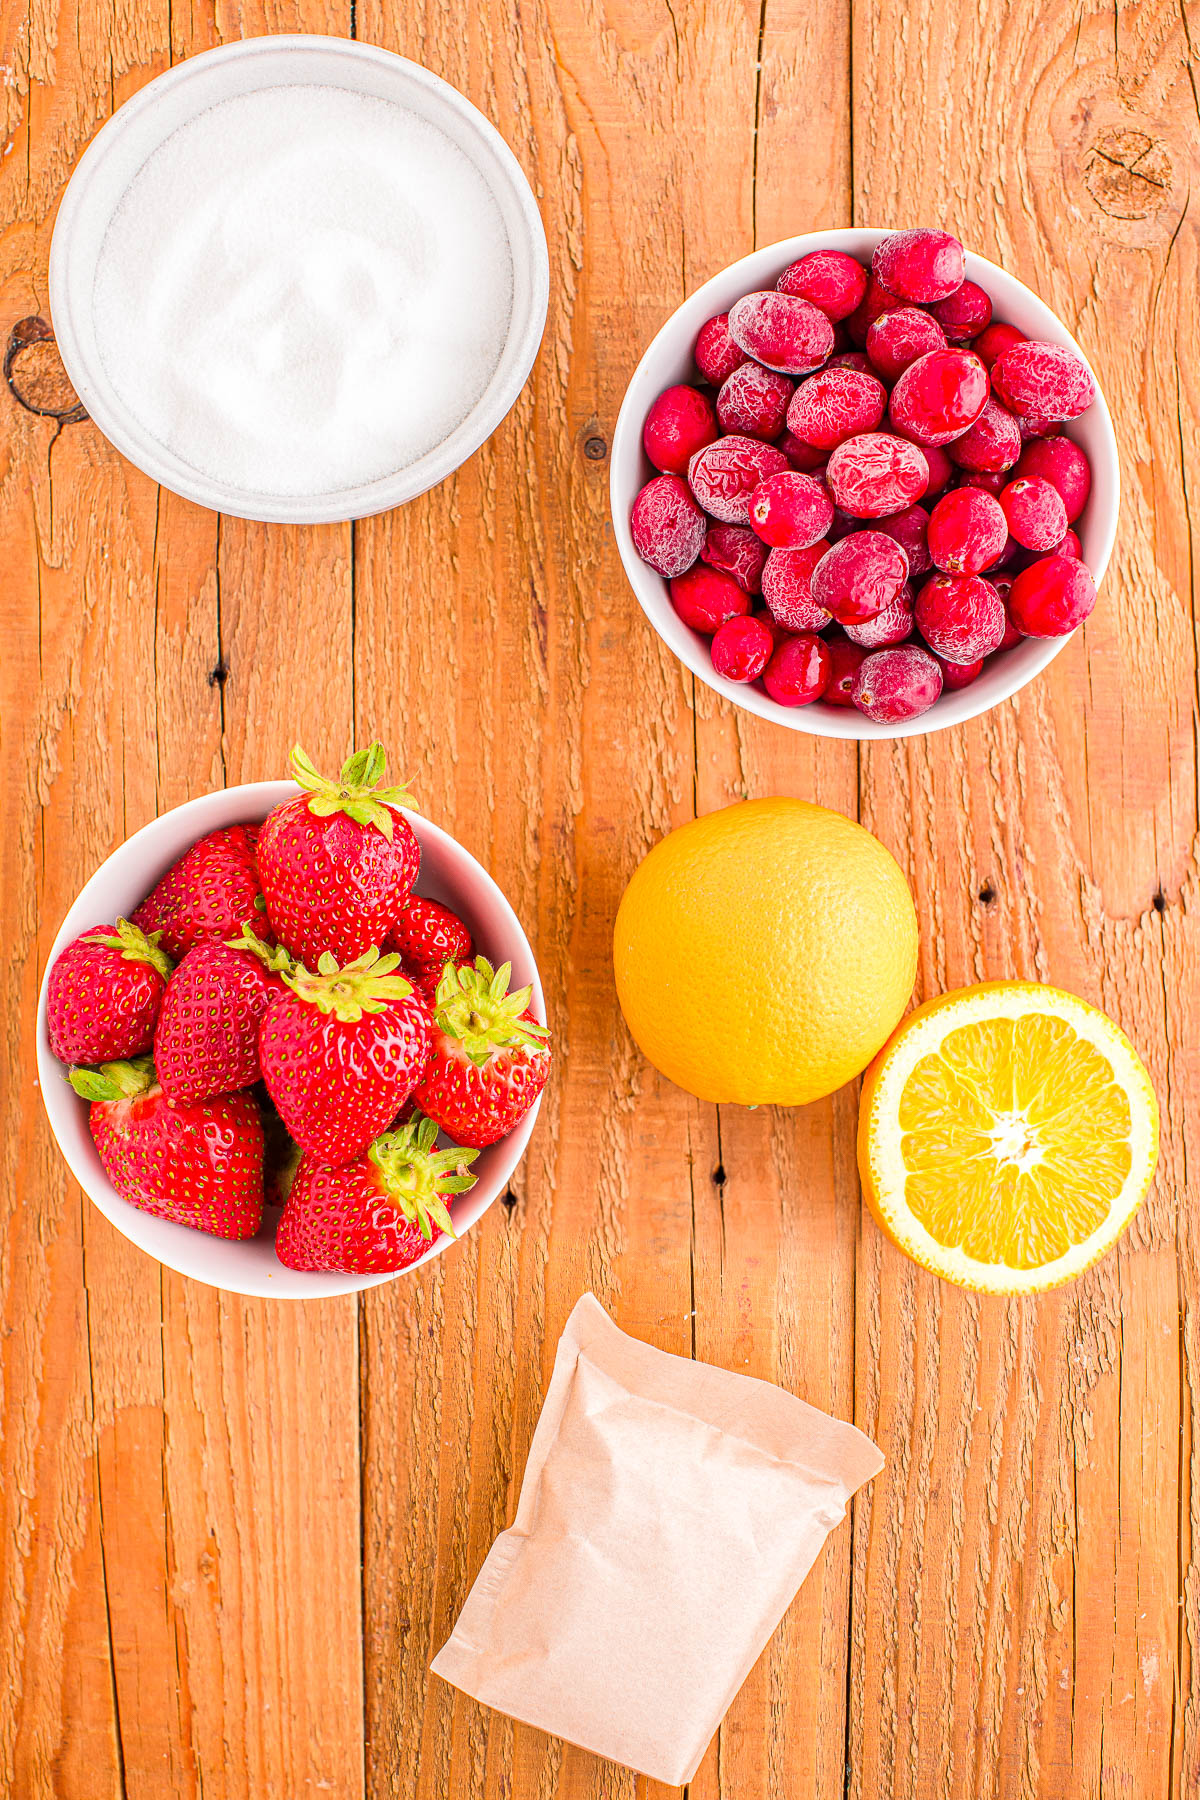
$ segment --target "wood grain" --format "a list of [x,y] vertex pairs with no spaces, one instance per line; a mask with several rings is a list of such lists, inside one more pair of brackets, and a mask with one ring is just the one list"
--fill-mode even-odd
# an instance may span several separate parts
[[[1200,1791],[1196,1402],[1200,1235],[1184,1198],[1188,1163],[1198,1167],[1197,656],[1190,501],[1197,489],[1195,20],[1163,0],[1108,9],[712,0],[673,10],[637,0],[524,0],[395,8],[382,0],[118,5],[112,0],[0,5],[0,328],[44,310],[49,228],[73,159],[114,106],[173,60],[256,30],[353,32],[420,60],[464,90],[504,132],[535,186],[551,246],[551,316],[534,376],[502,429],[458,475],[406,509],[357,526],[283,531],[215,517],[153,488],[85,423],[61,429],[0,396],[0,739],[16,819],[0,841],[6,1067],[32,1069],[36,984],[58,920],[89,870],[144,819],[212,786],[276,774],[295,736],[323,761],[378,733],[436,817],[491,868],[531,931],[559,1050],[542,1122],[510,1192],[451,1257],[361,1300],[284,1307],[219,1295],[152,1266],[84,1202],[55,1153],[28,1079],[2,1091],[0,1789],[24,1800],[327,1793],[350,1800],[652,1800],[668,1791],[479,1708],[426,1673],[516,1492],[559,1332],[579,1292],[594,1290],[624,1326],[668,1348],[768,1377],[874,1433],[889,1463],[828,1546],[691,1784],[693,1800],[1180,1797]],[[1119,550],[1095,618],[1038,685],[972,727],[859,751],[767,727],[696,685],[644,626],[612,546],[604,449],[640,348],[687,291],[758,242],[846,222],[942,222],[1025,279],[1071,323],[1099,367],[1123,452]],[[608,942],[620,890],[650,843],[692,814],[765,793],[796,793],[859,815],[901,857],[924,920],[922,991],[1006,973],[1056,981],[1106,1006],[1145,1054],[1164,1105],[1163,1166],[1149,1205],[1117,1252],[1075,1288],[1035,1303],[973,1301],[907,1265],[861,1217],[853,1162],[854,1090],[799,1113],[704,1108],[653,1075],[634,1051],[614,1003]]]

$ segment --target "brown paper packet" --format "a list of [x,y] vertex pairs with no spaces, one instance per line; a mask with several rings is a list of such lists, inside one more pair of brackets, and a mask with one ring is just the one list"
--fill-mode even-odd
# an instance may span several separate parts
[[668,1784],[690,1782],[718,1725],[857,1488],[882,1468],[883,1458],[869,1438],[767,1382],[662,1352],[621,1332],[590,1293],[576,1304],[558,1346],[552,1380],[532,1442],[514,1524],[495,1541],[450,1636],[431,1666],[435,1673],[492,1707]]

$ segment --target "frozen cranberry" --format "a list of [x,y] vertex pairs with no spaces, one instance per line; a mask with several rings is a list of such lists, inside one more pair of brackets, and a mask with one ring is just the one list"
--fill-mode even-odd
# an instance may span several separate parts
[[869,619],[857,622],[846,622],[843,626],[847,639],[864,649],[872,650],[904,642],[912,635],[914,628],[913,596],[906,582],[881,611]]
[[973,339],[989,325],[992,313],[992,302],[983,288],[969,280],[964,280],[955,292],[932,306],[931,313],[951,342],[961,343]]
[[930,570],[933,565],[927,542],[929,515],[923,506],[915,504],[894,514],[882,517],[875,521],[875,528],[894,538],[903,548],[908,558],[910,575],[918,576]]
[[887,391],[875,376],[844,367],[822,369],[799,384],[788,407],[787,420],[789,431],[802,440],[827,453],[851,436],[875,430],[882,419],[887,403]]
[[844,636],[837,636],[826,639],[830,657],[830,676],[821,697],[826,703],[845,708],[852,708],[854,704],[852,692],[855,678],[867,652]]
[[972,471],[962,471],[956,483],[957,488],[974,488],[979,489],[997,498],[1009,481],[1009,471]]
[[746,355],[774,370],[788,374],[803,374],[819,367],[833,351],[833,327],[826,315],[810,302],[800,297],[772,291],[763,291],[742,296],[729,311],[730,333]]
[[844,320],[862,303],[867,291],[868,271],[851,256],[839,250],[822,250],[809,253],[787,267],[776,284],[780,292],[801,297],[815,305],[832,321]]
[[1008,603],[1012,582],[1008,577],[990,578],[1000,595],[1006,609],[1005,628],[1004,634],[997,648],[997,653],[1010,649],[1023,640],[1024,634],[1013,620],[1008,610]]
[[710,636],[728,619],[749,613],[753,609],[750,597],[731,576],[705,565],[698,564],[670,581],[670,597],[675,610],[684,623],[697,631]]
[[907,301],[929,303],[944,300],[962,285],[965,275],[965,260],[962,244],[944,231],[920,228],[890,234],[876,247],[872,259],[872,270],[876,277],[892,293]]
[[873,375],[875,370],[865,350],[853,349],[840,352],[831,357],[826,365],[826,369],[837,368],[851,369],[861,373]]
[[816,473],[824,470],[827,457],[827,451],[804,442],[790,431],[785,431],[778,441],[778,447],[784,452],[790,466],[800,472],[809,473]]
[[989,581],[973,575],[940,575],[929,578],[916,596],[915,609],[916,626],[932,651],[950,661],[964,663],[977,660],[999,647],[1005,632],[1005,609],[998,593]]
[[712,663],[717,673],[734,682],[751,682],[761,675],[775,649],[775,640],[771,630],[754,616],[736,616],[728,619],[719,626],[713,637],[711,648]]
[[653,478],[641,489],[633,504],[630,521],[631,535],[639,556],[666,578],[680,575],[694,563],[704,542],[706,521],[686,483],[676,474],[663,474]]
[[1002,322],[994,322],[982,331],[971,347],[989,370],[997,358],[1015,344],[1027,341],[1025,335],[1012,325]]
[[763,599],[775,620],[790,632],[820,631],[831,622],[832,614],[812,597],[811,583],[813,572],[830,547],[827,542],[821,541],[802,550],[772,549],[767,557],[762,578]]
[[1058,545],[1054,547],[1054,554],[1082,559],[1082,546],[1078,534],[1073,530],[1068,530]]
[[1003,551],[1008,534],[1005,516],[998,500],[991,495],[974,487],[960,487],[938,499],[930,515],[927,538],[929,554],[936,566],[949,575],[977,575],[993,564]]
[[731,434],[707,446],[696,454],[689,465],[688,480],[696,500],[711,517],[723,523],[745,524],[749,522],[749,503],[752,493],[768,476],[787,468],[787,459],[779,449],[750,436]]
[[921,715],[934,705],[942,690],[941,669],[933,656],[919,645],[907,644],[876,651],[867,655],[857,671],[852,690],[853,705],[875,722],[898,723]]
[[754,595],[761,591],[762,575],[767,553],[766,547],[751,527],[720,524],[711,524],[708,529],[700,553],[701,560],[710,566],[732,576],[747,593]]
[[812,476],[789,469],[767,478],[755,491],[750,502],[750,524],[765,543],[775,547],[798,549],[810,547],[823,538],[833,516],[833,504],[823,484]]
[[811,592],[817,604],[827,609],[840,624],[857,623],[877,615],[898,593],[908,576],[908,560],[903,548],[890,536],[876,529],[854,532],[830,547],[813,571]]
[[1041,477],[1049,481],[1058,491],[1064,501],[1068,523],[1073,525],[1082,513],[1090,494],[1092,477],[1088,458],[1079,446],[1066,437],[1035,440],[1027,444],[1022,452],[1015,472],[1017,477]]
[[1013,571],[1020,566],[1028,566],[1020,559],[1036,560],[1035,554],[1025,552],[1009,534],[1000,554],[987,572],[990,579],[993,573],[1006,570]]
[[1076,418],[1090,406],[1095,396],[1095,385],[1089,370],[1074,350],[1051,343],[1032,340],[1010,347],[993,364],[991,378],[995,391],[1010,410],[1030,421],[1061,421]]
[[902,300],[871,275],[864,300],[845,321],[846,329],[851,341],[860,349],[865,346],[867,333],[874,321],[884,313],[903,304]]
[[643,430],[643,442],[647,457],[658,470],[684,476],[692,455],[716,439],[718,434],[716,418],[711,401],[694,387],[679,384],[660,394],[649,410]]
[[965,433],[950,444],[947,451],[951,461],[959,467],[974,472],[1002,472],[1012,467],[1020,456],[1022,443],[1019,426],[1014,416],[993,397],[989,396],[981,413],[974,423]]
[[782,433],[794,385],[787,377],[765,368],[752,360],[745,360],[724,382],[717,396],[716,410],[722,431],[726,433],[740,433],[768,441],[776,439]]
[[780,624],[766,608],[759,608],[751,615],[763,625],[770,632],[772,639],[772,647],[776,648],[793,634]]
[[1081,560],[1055,554],[1041,559],[1015,577],[1009,597],[1009,608],[1013,621],[1025,636],[1050,638],[1069,634],[1089,616],[1095,604],[1096,588],[1090,572]]
[[1047,479],[1037,476],[1017,477],[1005,487],[998,500],[1008,524],[1008,531],[1018,544],[1027,549],[1042,552],[1050,551],[1061,543],[1067,529],[1066,509],[1061,496]]
[[968,663],[954,663],[934,654],[941,670],[944,691],[956,691],[970,686],[983,671],[984,659],[980,658]]
[[856,518],[878,518],[897,512],[921,498],[928,484],[928,464],[918,447],[889,433],[879,432],[859,435],[843,442],[832,452],[827,467],[827,477],[834,502]]
[[1053,420],[1036,415],[1014,415],[1017,419],[1023,443],[1052,438],[1061,434],[1063,421]]
[[946,345],[946,334],[930,313],[912,306],[902,306],[882,314],[869,328],[866,339],[866,350],[871,362],[886,382],[891,383],[918,357]]
[[768,695],[783,706],[797,706],[809,704],[820,698],[828,682],[831,670],[831,660],[828,647],[821,638],[809,633],[803,633],[789,639],[775,650],[763,673],[763,681]]
[[924,498],[929,500],[941,493],[947,486],[954,473],[954,467],[944,449],[923,444],[922,451],[929,469],[929,479]]
[[900,375],[891,394],[890,415],[895,428],[921,445],[944,446],[965,433],[981,415],[989,395],[988,372],[970,351],[949,347],[922,355]]
[[693,354],[697,367],[706,380],[718,388],[745,359],[744,353],[729,334],[729,313],[722,313],[709,320],[702,326],[695,343]]

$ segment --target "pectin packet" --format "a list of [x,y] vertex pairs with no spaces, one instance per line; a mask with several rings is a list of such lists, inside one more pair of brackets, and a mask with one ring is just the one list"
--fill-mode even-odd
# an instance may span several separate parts
[[855,1491],[884,1465],[880,1451],[865,1435],[767,1382],[669,1354],[625,1335],[589,1293],[576,1304],[559,1343],[551,1383],[532,1442],[514,1522],[494,1543],[448,1640],[431,1665],[435,1674],[498,1710],[670,1785],[691,1781],[713,1734]]

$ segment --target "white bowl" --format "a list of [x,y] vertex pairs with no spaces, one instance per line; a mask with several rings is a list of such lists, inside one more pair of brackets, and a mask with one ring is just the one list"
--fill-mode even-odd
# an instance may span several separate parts
[[[611,453],[610,494],[616,538],[625,572],[642,607],[660,637],[703,682],[738,706],[789,728],[814,735],[851,739],[883,739],[919,735],[978,716],[1021,689],[1049,664],[1069,639],[1025,640],[992,662],[972,686],[945,694],[922,716],[895,724],[876,723],[852,708],[840,708],[820,702],[797,708],[783,707],[752,685],[731,682],[713,669],[708,638],[686,626],[672,607],[666,582],[637,555],[630,532],[630,512],[637,492],[654,473],[641,445],[644,420],[653,400],[670,385],[697,380],[691,349],[705,320],[727,310],[744,293],[773,288],[784,269],[801,256],[818,249],[842,249],[868,265],[874,248],[889,232],[870,228],[814,232],[764,247],[722,271],[687,299],[654,337],[628,384],[617,422]],[[1113,551],[1119,503],[1119,463],[1111,416],[1097,380],[1093,407],[1064,431],[1085,450],[1091,464],[1093,483],[1088,505],[1076,526],[1087,565],[1099,584]],[[1029,337],[1071,347],[1087,362],[1073,336],[1051,310],[1012,274],[968,251],[965,274],[990,294],[996,319],[1013,324]]]
[[[71,177],[56,219],[50,255],[49,299],[57,343],[72,383],[95,424],[129,460],[165,487],[214,510],[262,521],[315,523],[364,517],[397,506],[442,481],[481,446],[511,409],[530,372],[545,326],[548,297],[548,258],[544,228],[529,184],[508,146],[485,117],[458,91],[425,68],[378,47],[351,40],[312,35],[282,35],[237,41],[194,56],[151,81],[120,108],[91,141]],[[189,465],[146,431],[117,394],[101,363],[91,309],[98,257],[111,217],[139,169],[171,133],[208,108],[235,96],[274,86],[324,85],[397,102],[440,129],[474,164],[487,183],[507,228],[513,267],[513,300],[509,334],[492,379],[474,407],[446,439],[400,471],[362,485],[331,492],[289,496],[257,493],[212,479]]]
[[[250,1295],[303,1299],[355,1292],[398,1278],[396,1274],[366,1276],[297,1272],[279,1263],[274,1247],[275,1208],[267,1211],[262,1232],[252,1240],[224,1240],[145,1213],[119,1197],[103,1170],[88,1126],[88,1104],[75,1094],[49,1044],[45,1004],[49,970],[62,947],[89,929],[128,916],[172,864],[200,837],[227,824],[260,822],[273,807],[301,791],[292,781],[252,783],[212,792],[169,811],[131,836],[91,877],[68,912],[52,946],[38,1001],[37,1048],[39,1083],[52,1130],[66,1162],[90,1199],[124,1235],[167,1267],[219,1288]],[[531,985],[533,1010],[544,1020],[544,997],[533,953],[515,913],[490,874],[446,832],[414,812],[406,814],[421,846],[420,894],[452,906],[465,920],[479,952],[498,964],[511,961],[513,987]],[[477,1183],[454,1202],[453,1215],[460,1238],[504,1191],[526,1148],[540,1107],[540,1099],[509,1136],[481,1152],[473,1166]],[[412,1268],[441,1254],[456,1241],[443,1235]]]

